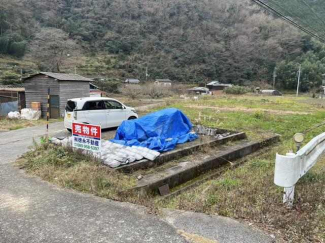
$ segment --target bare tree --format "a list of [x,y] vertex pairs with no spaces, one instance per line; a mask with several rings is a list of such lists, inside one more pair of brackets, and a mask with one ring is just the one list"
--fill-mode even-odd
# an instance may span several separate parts
[[43,28],[36,35],[34,39],[29,46],[29,56],[35,60],[41,70],[48,71],[60,72],[61,67],[63,63],[71,54],[76,52],[79,48],[75,41],[70,39],[67,33],[62,30],[53,28]]

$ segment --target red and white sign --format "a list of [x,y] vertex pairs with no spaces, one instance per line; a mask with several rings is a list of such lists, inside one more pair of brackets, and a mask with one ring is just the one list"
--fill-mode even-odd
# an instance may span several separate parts
[[101,126],[87,124],[77,123],[73,123],[72,126],[73,143],[73,147],[80,149],[88,150],[94,152],[100,152],[101,150]]
[[83,136],[95,138],[101,138],[101,126],[86,124],[77,123],[73,123],[72,126],[72,133],[81,136]]

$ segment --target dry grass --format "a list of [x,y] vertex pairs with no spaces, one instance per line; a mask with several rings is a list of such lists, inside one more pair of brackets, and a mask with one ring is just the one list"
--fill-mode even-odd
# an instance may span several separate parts
[[132,99],[141,99],[145,98],[156,99],[160,99],[173,96],[174,94],[178,94],[179,89],[177,89],[171,86],[164,86],[158,85],[152,83],[148,83],[139,85],[133,84],[125,85],[118,90],[124,95]]
[[28,173],[36,176],[62,187],[72,189],[110,199],[121,201],[125,201],[142,204],[147,206],[153,209],[153,201],[143,196],[140,197],[136,192],[129,190],[136,185],[136,180],[135,176],[119,173],[102,164],[98,161],[91,157],[83,155],[79,152],[75,152],[70,148],[65,148],[44,142],[39,145],[34,144],[34,149],[27,153],[20,159],[17,161],[17,165],[21,168],[25,169]]
[[45,124],[47,122],[44,120],[33,121],[14,119],[0,118],[0,131],[4,131],[15,130],[28,127]]
[[267,229],[273,232],[277,232],[285,241],[294,242],[320,242],[324,239],[325,219],[325,212],[324,208],[325,198],[325,169],[324,171],[325,160],[319,161],[315,168],[306,175],[298,184],[296,188],[296,198],[295,205],[293,209],[286,208],[282,203],[282,189],[273,185],[273,178],[274,162],[269,160],[269,156],[275,153],[276,149],[273,149],[270,153],[254,159],[244,165],[234,170],[230,170],[218,178],[204,183],[194,189],[180,195],[170,201],[167,206],[173,208],[220,215],[249,221],[254,223],[263,229]]
[[[44,125],[46,124],[46,120],[42,119],[35,121],[24,120],[18,119],[14,119],[0,118],[0,132],[8,131],[12,130],[16,130],[24,128],[31,127],[39,125]],[[57,122],[61,120],[62,119],[51,119],[50,122]]]

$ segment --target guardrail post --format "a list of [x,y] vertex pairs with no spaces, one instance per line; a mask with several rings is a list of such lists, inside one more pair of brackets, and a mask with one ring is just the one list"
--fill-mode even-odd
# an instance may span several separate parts
[[[295,186],[291,186],[293,187],[284,187],[283,203],[286,204],[287,204],[287,206],[291,207],[293,206],[294,198],[294,192]],[[296,154],[292,152],[289,152],[285,155],[288,156],[295,156]]]
[[295,186],[292,187],[284,188],[283,203],[287,204],[290,208],[291,207],[293,206],[294,196],[294,192]]
[[[274,183],[280,187],[284,188],[283,201],[286,204],[291,207],[293,206],[295,186],[299,179],[305,175],[316,163],[320,157],[324,155],[325,149],[325,132],[313,138],[311,141],[310,141],[302,148],[297,151],[297,153],[290,152],[285,155],[276,154],[275,168],[274,179]],[[297,144],[303,142],[303,134],[296,134],[294,139]]]

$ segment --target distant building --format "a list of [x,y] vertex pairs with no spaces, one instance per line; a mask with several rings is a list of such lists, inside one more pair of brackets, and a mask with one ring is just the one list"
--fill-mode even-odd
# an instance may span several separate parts
[[206,94],[210,94],[210,92],[208,88],[202,87],[195,87],[187,90],[189,94],[201,94],[199,95]]
[[215,95],[217,94],[221,94],[225,88],[232,87],[232,84],[223,84],[218,81],[213,81],[207,84],[207,88],[211,91],[211,93]]
[[277,90],[262,90],[259,92],[263,95],[278,96],[282,96],[282,93]]
[[103,97],[107,96],[107,93],[104,91],[100,90],[100,88],[94,84],[92,83],[90,83],[90,97]]
[[131,84],[139,84],[140,82],[140,80],[139,79],[135,79],[129,78],[130,79],[126,79],[124,82],[124,83]]
[[90,97],[90,85],[91,79],[75,74],[54,73],[48,72],[41,72],[31,76],[24,79],[24,83],[26,99],[26,107],[31,109],[32,102],[39,102],[41,106],[42,117],[46,117],[48,98],[47,100],[48,93],[48,89],[50,89],[50,118],[58,118],[64,114],[66,103],[68,99],[84,97]]
[[156,85],[166,86],[170,86],[172,85],[172,81],[169,79],[156,79],[155,82]]

